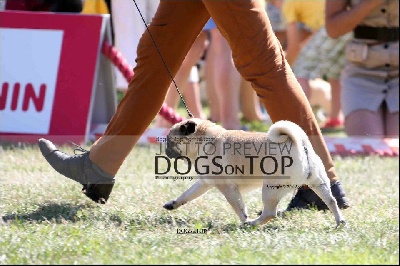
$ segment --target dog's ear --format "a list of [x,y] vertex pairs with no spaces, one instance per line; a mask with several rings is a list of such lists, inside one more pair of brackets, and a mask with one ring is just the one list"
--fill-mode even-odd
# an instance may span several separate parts
[[188,121],[188,122],[180,126],[180,134],[185,135],[189,135],[195,132],[196,127],[196,123],[192,122],[193,121]]
[[187,129],[188,135],[194,133],[196,129],[196,123],[191,121],[190,120],[187,124]]

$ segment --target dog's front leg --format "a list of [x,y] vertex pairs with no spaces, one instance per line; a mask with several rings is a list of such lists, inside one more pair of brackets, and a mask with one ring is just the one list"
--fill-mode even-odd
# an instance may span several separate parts
[[206,184],[201,180],[198,180],[188,189],[180,196],[176,199],[170,201],[163,206],[165,209],[170,210],[176,209],[181,206],[192,200],[202,195],[206,192],[211,188],[211,186]]
[[261,225],[276,217],[277,215],[277,207],[280,200],[288,193],[293,190],[292,188],[275,186],[270,186],[265,183],[263,184],[262,193],[263,209],[261,215],[256,219],[248,223],[253,226]]
[[226,184],[222,185],[218,185],[216,186],[219,191],[223,194],[236,213],[238,215],[241,222],[245,222],[248,221],[248,216],[246,207],[241,194],[236,184]]

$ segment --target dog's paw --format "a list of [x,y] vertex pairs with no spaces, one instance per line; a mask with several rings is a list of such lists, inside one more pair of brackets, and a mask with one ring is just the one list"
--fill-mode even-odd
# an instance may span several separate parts
[[175,209],[175,206],[174,206],[176,203],[176,201],[171,201],[167,203],[162,207],[165,208],[167,210],[171,210]]
[[340,223],[337,223],[336,229],[341,229],[345,227],[346,227],[347,223],[345,220],[341,220],[341,221],[338,222]]
[[249,219],[243,222],[242,223],[243,226],[250,227],[254,227],[258,225],[256,221],[257,220],[253,220]]

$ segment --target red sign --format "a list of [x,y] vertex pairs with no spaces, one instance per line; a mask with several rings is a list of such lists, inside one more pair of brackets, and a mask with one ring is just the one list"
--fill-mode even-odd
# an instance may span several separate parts
[[0,67],[0,140],[35,141],[42,136],[59,143],[69,141],[81,143],[87,140],[91,124],[91,115],[94,103],[96,72],[99,66],[100,50],[104,37],[107,17],[100,15],[65,14],[53,13],[6,11],[0,13],[0,45],[2,61]]

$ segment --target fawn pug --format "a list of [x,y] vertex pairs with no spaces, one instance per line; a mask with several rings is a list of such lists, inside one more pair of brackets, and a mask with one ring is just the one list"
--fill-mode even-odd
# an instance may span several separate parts
[[[203,194],[213,187],[217,188],[224,196],[239,217],[241,221],[253,225],[260,225],[277,216],[277,206],[281,198],[301,185],[308,185],[327,205],[334,215],[337,225],[346,223],[330,190],[330,181],[327,176],[323,163],[314,151],[306,134],[297,124],[287,121],[279,121],[272,125],[267,133],[249,132],[238,130],[227,130],[220,126],[207,120],[193,118],[173,125],[167,137],[166,154],[169,158],[177,158],[184,159],[193,165],[198,175],[198,180],[179,197],[166,203],[163,207],[168,210],[176,209]],[[242,197],[242,193],[262,186],[262,195],[263,209],[260,216],[254,220],[250,220]]]

